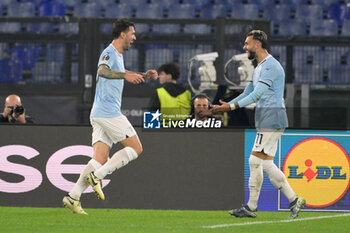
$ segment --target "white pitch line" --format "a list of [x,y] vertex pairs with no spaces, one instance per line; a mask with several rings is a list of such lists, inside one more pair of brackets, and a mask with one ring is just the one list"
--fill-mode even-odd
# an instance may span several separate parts
[[236,226],[254,225],[261,224],[280,223],[284,223],[301,221],[305,221],[321,219],[332,218],[341,217],[350,216],[350,214],[348,213],[346,214],[331,215],[325,216],[311,217],[292,219],[287,220],[269,221],[262,221],[248,222],[240,223],[226,224],[214,225],[206,226],[202,226],[202,228],[220,228]]

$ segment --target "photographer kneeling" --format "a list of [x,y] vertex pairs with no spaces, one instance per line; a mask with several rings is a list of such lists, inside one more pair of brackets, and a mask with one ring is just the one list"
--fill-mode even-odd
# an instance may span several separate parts
[[30,123],[34,123],[30,116],[25,115],[25,110],[21,103],[21,100],[19,96],[12,94],[7,97],[5,101],[4,109],[3,113],[0,114],[0,123],[19,123],[23,124]]

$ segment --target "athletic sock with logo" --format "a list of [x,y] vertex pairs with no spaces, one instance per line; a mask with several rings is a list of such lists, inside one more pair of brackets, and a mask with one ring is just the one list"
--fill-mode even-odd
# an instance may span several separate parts
[[73,188],[69,193],[69,195],[73,198],[77,200],[79,200],[82,193],[88,188],[88,184],[86,180],[86,176],[92,171],[94,171],[98,169],[102,166],[100,163],[93,159],[91,159],[81,173],[76,183]]
[[124,149],[120,150],[113,155],[103,166],[94,172],[95,176],[99,178],[99,179],[103,179],[106,175],[113,172],[117,169],[119,169],[124,166],[128,164],[131,161],[137,158],[138,155],[134,149],[130,147],[125,147]]
[[271,182],[276,188],[281,190],[281,192],[285,195],[287,199],[291,202],[295,200],[297,196],[290,186],[285,176],[281,170],[273,163],[273,160],[264,160],[263,163],[263,169],[264,171],[268,176]]
[[263,169],[262,164],[263,160],[253,155],[250,155],[249,162],[250,171],[249,184],[249,200],[247,204],[249,208],[253,211],[257,209],[257,206],[260,193],[261,187],[263,180]]

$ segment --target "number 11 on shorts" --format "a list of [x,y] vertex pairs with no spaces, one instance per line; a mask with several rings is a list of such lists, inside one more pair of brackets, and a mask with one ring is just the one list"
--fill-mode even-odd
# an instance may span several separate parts
[[261,145],[262,141],[263,135],[262,133],[257,133],[255,144]]

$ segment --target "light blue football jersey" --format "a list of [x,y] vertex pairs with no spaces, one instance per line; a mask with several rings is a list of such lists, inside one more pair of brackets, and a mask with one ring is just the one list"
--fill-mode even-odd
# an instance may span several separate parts
[[[96,75],[96,89],[93,106],[91,112],[90,117],[98,117],[109,118],[116,117],[122,115],[121,110],[122,95],[124,83],[124,79],[109,79]],[[107,65],[111,69],[115,71],[121,72],[125,72],[124,62],[123,55],[121,54],[110,44],[101,54],[99,59],[98,66],[103,65]]]
[[255,87],[259,81],[269,86],[268,90],[263,94],[256,104],[255,119],[255,124],[256,128],[266,128],[279,129],[288,127],[288,122],[283,95],[284,97],[285,76],[284,69],[276,59],[269,54],[265,59],[258,64],[253,73],[252,78],[253,87]]

